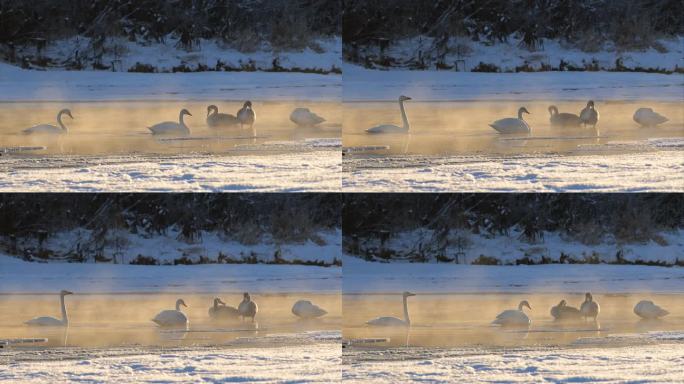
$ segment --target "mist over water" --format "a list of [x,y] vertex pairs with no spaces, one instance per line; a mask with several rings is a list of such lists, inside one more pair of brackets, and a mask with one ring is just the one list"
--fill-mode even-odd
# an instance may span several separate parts
[[[0,139],[3,147],[44,146],[46,150],[30,151],[32,155],[56,154],[85,155],[168,154],[185,154],[193,152],[229,154],[242,152],[234,150],[240,145],[256,145],[276,141],[302,140],[308,138],[340,138],[341,106],[335,102],[261,102],[253,100],[253,107],[258,118],[254,126],[257,136],[256,140],[248,126],[241,129],[239,125],[222,128],[211,128],[206,125],[207,105],[217,105],[220,113],[237,114],[243,103],[236,101],[226,102],[220,101],[186,102],[164,101],[62,102],[36,102],[0,103]],[[178,122],[179,110],[187,108],[193,116],[185,116],[184,121],[191,131],[185,140],[167,140],[176,136],[152,136],[147,127],[165,121]],[[38,124],[58,125],[56,119],[57,113],[63,108],[70,108],[74,119],[64,116],[62,120],[69,130],[68,135],[23,135],[22,130]],[[289,120],[290,113],[296,107],[307,107],[327,120],[318,127],[310,128],[298,127]],[[257,149],[248,153],[259,153]]]
[[[374,146],[389,146],[389,149],[372,152],[381,155],[453,155],[554,154],[599,153],[603,151],[639,151],[639,148],[609,148],[602,145],[624,141],[639,141],[651,138],[673,137],[684,138],[684,111],[678,102],[632,101],[606,101],[596,100],[596,107],[601,116],[596,131],[590,127],[566,128],[550,127],[548,107],[553,104],[557,106],[560,112],[579,114],[587,102],[558,102],[546,100],[518,101],[492,101],[488,102],[472,101],[458,102],[446,101],[424,102],[413,99],[404,103],[410,126],[410,134],[366,134],[365,129],[381,124],[401,125],[401,116],[397,102],[344,102],[343,143],[345,147]],[[517,110],[523,105],[532,113],[522,116],[531,128],[531,135],[501,135],[489,126],[493,121],[508,117],[517,117]],[[649,107],[669,118],[668,122],[657,127],[643,128],[632,120],[633,113],[640,107]]]
[[[600,303],[601,309],[597,324],[592,321],[557,322],[550,316],[550,308],[565,299],[569,305],[578,308],[584,300],[584,294],[505,294],[484,293],[480,294],[419,294],[408,299],[408,305],[411,324],[410,330],[366,326],[365,322],[376,317],[385,316],[403,317],[402,297],[397,294],[343,294],[343,338],[348,340],[381,338],[388,341],[377,343],[355,343],[354,346],[387,347],[409,346],[432,347],[464,347],[562,346],[571,344],[581,338],[603,338],[617,334],[656,331],[684,330],[684,314],[678,311],[684,296],[680,294],[594,294],[594,300]],[[530,329],[491,327],[491,323],[500,312],[509,309],[516,309],[520,300],[528,300],[533,310],[523,309],[532,321]],[[644,321],[633,313],[634,304],[644,299],[651,300],[662,307],[670,310],[671,314],[658,321]]]
[[[326,330],[339,330],[341,322],[341,298],[339,294],[252,294],[252,299],[260,306],[255,325],[250,320],[240,321],[212,322],[208,315],[208,310],[213,304],[214,297],[219,297],[230,306],[237,307],[242,299],[242,294],[234,293],[200,294],[163,293],[159,294],[77,294],[66,296],[65,301],[69,319],[69,327],[29,327],[22,323],[36,316],[51,316],[60,318],[59,295],[0,295],[0,337],[4,339],[25,338],[49,338],[47,343],[33,344],[42,347],[101,347],[136,346],[142,347],[163,346],[212,346],[230,343],[241,337],[262,337],[277,334]],[[189,307],[180,307],[189,319],[188,330],[161,329],[150,320],[160,311],[175,308],[175,301],[182,297]],[[328,314],[322,318],[311,320],[302,320],[291,313],[292,304],[301,299],[307,299],[327,310]]]

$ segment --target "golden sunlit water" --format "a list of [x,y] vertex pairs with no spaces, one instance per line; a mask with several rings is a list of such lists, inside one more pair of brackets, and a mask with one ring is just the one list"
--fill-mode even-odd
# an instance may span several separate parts
[[[29,154],[38,156],[47,154],[61,155],[185,154],[195,152],[229,154],[243,145],[256,145],[277,141],[297,141],[309,138],[340,138],[342,109],[338,102],[252,102],[257,118],[253,132],[247,125],[242,130],[239,125],[225,128],[213,128],[206,125],[207,106],[211,104],[218,106],[219,112],[235,115],[242,106],[242,102],[116,101],[111,102],[34,102],[0,103],[0,147],[6,148],[21,147],[45,147],[45,150],[32,150]],[[182,108],[188,109],[193,116],[185,116],[184,120],[191,134],[181,140],[174,140],[174,136],[164,137],[151,135],[147,127],[165,121],[178,122],[179,113]],[[70,108],[74,119],[64,115],[62,119],[69,132],[64,135],[26,135],[21,131],[34,125],[43,124],[57,125],[57,113],[64,108]],[[290,114],[296,107],[306,107],[328,120],[316,128],[299,127],[290,121]]]
[[[208,310],[213,304],[213,298],[218,296],[228,305],[237,307],[242,298],[240,293],[218,293],[214,295],[204,294],[73,294],[65,297],[69,321],[69,327],[31,327],[22,323],[34,317],[41,316],[60,317],[59,295],[0,295],[0,339],[47,338],[48,342],[31,345],[39,347],[93,347],[104,348],[128,346],[150,347],[169,346],[205,346],[224,345],[240,338],[250,338],[281,334],[312,331],[339,330],[341,322],[341,298],[339,294],[264,294],[252,293],[252,299],[260,306],[255,322],[239,320],[213,323],[208,316]],[[181,309],[189,319],[188,330],[161,329],[150,320],[161,310],[174,309],[177,298],[183,298],[188,307]],[[328,314],[321,318],[303,321],[291,313],[292,304],[301,299],[307,299],[327,310]]]
[[[595,294],[594,299],[602,306],[598,321],[557,322],[550,316],[550,308],[564,299],[572,306],[579,308],[584,299],[584,294],[500,294],[484,293],[480,294],[421,294],[407,299],[411,324],[410,330],[366,326],[365,322],[376,317],[387,316],[403,317],[403,308],[401,294],[343,294],[343,338],[352,342],[355,347],[388,347],[409,346],[432,347],[454,347],[477,346],[487,347],[542,346],[557,346],[568,345],[582,338],[601,338],[624,333],[639,333],[651,331],[684,330],[684,315],[678,311],[684,298],[682,294],[615,294],[607,295]],[[528,300],[533,310],[523,309],[532,321],[530,329],[492,327],[490,324],[500,312],[509,309],[517,309],[520,300]],[[651,300],[672,313],[661,320],[642,320],[633,313],[634,304],[644,299]],[[380,339],[367,343],[353,341],[361,339]]]
[[[460,102],[442,101],[430,102],[411,100],[404,103],[410,126],[409,134],[368,134],[364,130],[380,124],[393,124],[401,126],[401,116],[397,102],[344,102],[343,145],[347,147],[360,147],[377,146],[390,148],[372,151],[376,155],[466,155],[555,153],[568,154],[615,150],[604,145],[611,143],[629,141],[640,141],[655,138],[684,138],[684,110],[678,102],[630,101],[596,101],[596,106],[601,116],[595,131],[592,127],[564,128],[550,126],[548,107],[552,104],[557,106],[560,111],[578,114],[585,106],[587,102],[559,102],[543,100],[514,102],[508,101],[466,101]],[[517,110],[524,105],[531,113],[523,116],[532,129],[530,135],[501,135],[489,126],[493,121],[508,117],[517,117]],[[639,107],[649,107],[669,118],[669,122],[656,127],[641,127],[631,119]],[[628,150],[621,146],[620,151],[640,150],[635,147]]]

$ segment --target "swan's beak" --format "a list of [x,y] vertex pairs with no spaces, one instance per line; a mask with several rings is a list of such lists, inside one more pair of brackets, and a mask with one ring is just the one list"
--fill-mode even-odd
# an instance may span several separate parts
[[218,303],[224,305],[226,305],[226,303],[221,300],[218,300]]
[[73,292],[69,291],[65,291],[64,294],[67,295],[73,294]]
[[407,292],[407,296],[416,296],[416,294],[412,293],[409,292],[408,294]]
[[187,112],[187,115],[191,116],[193,115],[189,112]]

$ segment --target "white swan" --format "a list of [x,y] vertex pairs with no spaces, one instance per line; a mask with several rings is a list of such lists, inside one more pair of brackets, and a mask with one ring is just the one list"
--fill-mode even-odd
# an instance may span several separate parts
[[670,120],[662,115],[654,111],[650,108],[645,108],[641,107],[635,112],[633,116],[633,120],[639,124],[644,127],[652,127],[666,122]]
[[390,124],[386,124],[380,125],[367,129],[366,132],[371,134],[386,133],[407,133],[410,127],[405,111],[403,102],[411,99],[412,98],[402,95],[398,99],[402,120],[403,125],[401,127],[394,125]]
[[593,301],[593,297],[590,293],[586,293],[585,297],[585,301],[581,304],[580,309],[581,315],[586,319],[590,317],[595,321],[600,311],[600,307],[597,302]]
[[368,321],[366,324],[371,326],[390,327],[410,327],[410,320],[408,310],[407,302],[407,298],[411,296],[415,296],[415,294],[408,292],[403,292],[402,296],[403,300],[404,320],[394,317],[379,317]]
[[70,109],[63,109],[58,112],[57,118],[58,126],[47,124],[42,124],[31,127],[24,130],[23,131],[24,134],[65,134],[68,132],[67,128],[62,121],[62,115],[66,115],[73,119]]
[[297,316],[301,318],[308,319],[320,317],[326,315],[328,312],[316,305],[307,300],[299,300],[293,305],[292,309],[292,313]]
[[180,311],[180,305],[187,307],[183,299],[178,299],[175,306],[175,310],[164,310],[157,314],[152,320],[161,327],[188,326],[188,321],[187,317],[184,313]]
[[504,118],[496,121],[490,124],[490,126],[500,133],[505,134],[526,133],[530,133],[530,128],[528,124],[523,119],[522,114],[524,113],[531,114],[525,107],[521,107],[518,111],[518,118]]
[[562,300],[557,306],[553,306],[550,311],[551,315],[557,320],[564,320],[581,319],[582,315],[579,309],[573,307],[567,306],[566,300]]
[[574,126],[578,126],[582,124],[580,117],[574,114],[570,113],[559,113],[557,106],[551,105],[548,109],[550,116],[550,122],[552,126],[569,127]]
[[245,125],[249,125],[251,129],[252,128],[256,118],[256,114],[252,108],[252,101],[246,101],[243,105],[243,107],[239,110],[237,114],[237,118],[240,122],[241,128]]
[[526,300],[524,300],[519,303],[517,310],[513,309],[504,311],[500,313],[492,323],[492,324],[504,326],[529,326],[531,322],[529,318],[523,311],[523,307],[527,307],[531,310],[532,308]]
[[184,115],[193,116],[187,109],[182,109],[179,114],[179,122],[177,123],[168,121],[156,124],[148,128],[153,135],[166,135],[170,134],[187,135],[190,133],[189,129],[183,121]]
[[258,310],[258,306],[253,300],[252,302],[250,296],[246,291],[243,296],[243,301],[239,304],[238,309],[239,313],[243,320],[247,317],[251,317],[253,323]]
[[297,108],[293,110],[290,116],[290,120],[294,123],[299,126],[306,127],[311,127],[326,121],[325,119],[312,112],[307,108]]
[[68,322],[69,323],[66,309],[64,301],[64,296],[73,294],[74,293],[66,290],[62,290],[60,293],[60,298],[61,312],[62,320],[56,318],[47,316],[41,317],[36,317],[24,323],[30,326],[68,326]]
[[211,306],[208,311],[209,317],[215,320],[236,319],[240,317],[239,311],[235,308],[231,306],[228,306],[218,297],[214,299],[212,308]]
[[596,110],[595,105],[593,100],[589,100],[585,108],[581,112],[579,117],[582,123],[585,127],[591,124],[594,129],[599,120],[599,112]]
[[657,319],[665,316],[669,314],[668,311],[655,304],[649,300],[643,300],[636,304],[633,310],[635,314],[644,319]]
[[207,115],[206,122],[208,126],[213,127],[223,127],[235,125],[239,124],[240,122],[236,116],[230,114],[220,113],[218,111],[218,107],[214,105],[207,106]]

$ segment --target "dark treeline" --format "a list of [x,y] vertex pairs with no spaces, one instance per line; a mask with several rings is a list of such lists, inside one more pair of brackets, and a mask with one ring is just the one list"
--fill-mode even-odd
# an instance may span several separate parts
[[80,227],[104,234],[109,230],[118,229],[149,236],[165,233],[170,229],[178,230],[184,239],[192,240],[202,231],[221,231],[244,242],[257,241],[263,234],[270,234],[275,240],[290,241],[304,241],[315,235],[316,231],[341,227],[340,213],[341,197],[335,194],[159,194],[0,194],[0,235],[6,238],[47,237],[57,232]]
[[637,242],[652,240],[658,231],[684,227],[684,194],[481,194],[345,194],[342,213],[344,240],[384,237],[390,237],[400,232],[422,227],[445,233],[453,229],[465,229],[474,233],[505,234],[515,227],[520,228],[525,237],[531,240],[538,239],[543,231],[559,231],[584,241],[597,240],[607,234],[613,235],[618,241]]
[[222,40],[235,47],[246,51],[255,49],[264,41],[276,48],[304,48],[312,38],[341,34],[340,20],[341,4],[339,0],[59,0],[0,0],[0,45],[43,44],[51,40],[79,35],[92,38],[96,41],[115,36],[125,37],[132,41],[162,42],[169,35],[178,37],[182,46],[189,49],[201,38]]
[[618,48],[648,48],[658,36],[669,36],[684,33],[684,2],[676,0],[446,0],[424,1],[402,0],[345,0],[345,13],[343,19],[343,36],[345,47],[345,58],[349,58],[349,50],[354,47],[391,44],[398,39],[421,35],[438,38],[453,36],[467,36],[475,40],[506,41],[514,32],[522,45],[533,49],[540,44],[542,38],[560,38],[572,43],[585,50],[596,49],[603,41],[613,41]]

